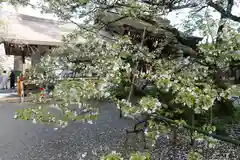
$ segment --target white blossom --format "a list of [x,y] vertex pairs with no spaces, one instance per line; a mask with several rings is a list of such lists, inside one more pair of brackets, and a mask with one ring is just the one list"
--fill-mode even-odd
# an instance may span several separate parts
[[75,111],[73,112],[74,116],[78,116],[77,112]]
[[88,121],[87,122],[87,123],[92,124],[94,123],[92,122],[94,121],[90,120]]
[[87,152],[83,152],[85,153],[82,153],[81,157],[84,158],[87,156]]
[[105,92],[104,95],[105,99],[106,98],[110,96],[110,93],[109,92]]
[[156,104],[157,107],[160,107],[161,106],[161,102],[157,101]]
[[16,113],[14,116],[14,119],[17,119],[18,117],[18,115]]
[[35,118],[32,120],[32,123],[36,124],[37,122]]
[[68,122],[63,122],[61,126],[62,128],[66,128],[68,124]]

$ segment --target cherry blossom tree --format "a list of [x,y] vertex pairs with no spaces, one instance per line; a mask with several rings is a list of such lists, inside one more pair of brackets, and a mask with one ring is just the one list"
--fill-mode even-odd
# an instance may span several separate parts
[[[239,34],[235,28],[230,25],[233,21],[239,23],[240,18],[232,14],[232,8],[239,4],[232,0],[215,2],[210,0],[202,1],[177,1],[173,0],[165,1],[129,1],[83,0],[79,1],[73,0],[63,1],[45,0],[41,7],[46,12],[51,11],[63,19],[77,25],[78,29],[64,38],[64,44],[58,48],[52,49],[50,53],[44,57],[39,65],[31,69],[30,81],[40,84],[55,84],[55,89],[51,92],[53,100],[58,100],[54,107],[61,111],[62,116],[57,118],[51,113],[45,113],[43,107],[25,109],[17,112],[15,117],[22,119],[31,119],[35,122],[44,122],[57,124],[61,127],[66,127],[69,121],[81,120],[90,123],[97,118],[99,106],[95,102],[102,100],[114,101],[120,111],[120,117],[126,117],[133,118],[138,115],[146,115],[144,132],[146,137],[151,140],[153,147],[160,133],[169,133],[172,127],[156,120],[158,116],[163,116],[173,120],[180,126],[186,124],[212,132],[216,132],[212,116],[216,109],[221,110],[227,109],[234,110],[229,97],[238,95],[238,87],[230,83],[228,71],[233,67],[238,68],[239,55],[234,53],[239,49]],[[182,49],[174,52],[166,52],[167,47],[173,48],[172,43],[180,32],[176,30],[167,32],[169,28],[159,23],[162,18],[171,11],[186,8],[191,9],[193,14],[185,22],[185,32],[194,29],[188,26],[195,23],[206,41],[202,41],[194,50],[194,54],[186,55]],[[116,35],[105,40],[103,36],[99,36],[99,31],[111,23],[117,23],[126,18],[137,21],[145,20],[158,29],[166,31],[163,39],[157,43],[155,47],[151,48],[145,43],[147,35],[151,34],[147,27],[140,30],[138,41],[130,35]],[[107,12],[118,14],[119,18],[107,23],[101,18],[101,14]],[[138,152],[130,155],[131,159],[150,159],[150,155]],[[62,78],[59,73],[64,70],[71,71],[74,75],[72,79]],[[120,154],[113,152],[102,159],[122,159]],[[210,8],[220,13],[219,25],[216,21],[211,15]],[[195,138],[207,141],[212,145],[213,140],[193,132]],[[189,159],[195,159],[199,154],[190,152]],[[73,104],[78,106],[78,110],[72,110],[68,105]],[[45,98],[37,97],[37,101],[46,102]],[[133,96],[138,98],[137,103],[133,103]],[[85,42],[78,43],[79,38],[84,38]],[[76,19],[82,19],[82,24],[77,23]],[[202,122],[200,117],[205,117],[206,121]],[[140,81],[144,81],[144,85],[139,85]],[[197,15],[199,11],[204,14]],[[172,33],[174,36],[166,35]]]

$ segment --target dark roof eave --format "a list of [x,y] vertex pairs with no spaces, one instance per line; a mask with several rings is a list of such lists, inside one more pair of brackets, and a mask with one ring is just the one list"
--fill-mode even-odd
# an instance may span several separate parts
[[4,39],[0,42],[3,43],[9,43],[23,45],[33,45],[48,46],[58,46],[62,44],[63,44],[63,42],[53,41],[42,41],[32,40],[16,39]]

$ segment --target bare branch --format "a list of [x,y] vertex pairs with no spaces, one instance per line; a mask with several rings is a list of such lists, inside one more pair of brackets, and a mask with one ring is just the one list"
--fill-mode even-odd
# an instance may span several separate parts
[[218,4],[215,3],[211,0],[209,0],[207,4],[208,5],[216,10],[225,18],[227,18],[237,22],[240,22],[240,17],[233,15],[231,12],[233,5],[233,0],[228,0],[228,5],[227,10],[226,10]]

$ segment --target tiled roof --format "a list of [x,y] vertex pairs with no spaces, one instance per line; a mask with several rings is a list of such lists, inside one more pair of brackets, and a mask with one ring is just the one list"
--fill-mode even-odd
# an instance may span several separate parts
[[20,44],[46,45],[58,45],[62,43],[61,39],[62,35],[66,35],[66,34],[71,32],[72,31],[76,28],[76,25],[68,23],[53,20],[41,18],[36,17],[22,14],[6,12],[1,12],[0,16],[1,24],[2,22],[4,27],[0,27],[0,35],[1,41],[5,41]]

